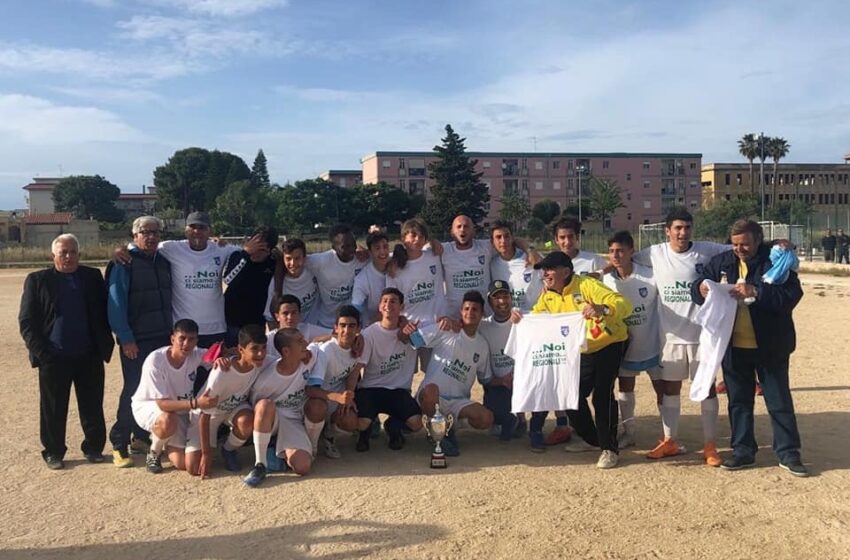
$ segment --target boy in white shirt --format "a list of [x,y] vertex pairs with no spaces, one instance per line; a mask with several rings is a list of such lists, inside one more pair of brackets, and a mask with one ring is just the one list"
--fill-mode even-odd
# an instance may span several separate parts
[[291,294],[297,297],[300,303],[302,316],[308,318],[318,299],[318,285],[314,274],[306,269],[307,249],[302,239],[286,239],[282,245],[283,258],[277,264],[275,271],[275,281],[270,285],[267,301],[266,320],[277,329],[277,322],[270,308],[274,295]]
[[[427,346],[434,350],[417,398],[425,415],[433,416],[438,403],[442,413],[454,415],[455,420],[466,419],[471,427],[478,429],[489,429],[494,423],[493,413],[483,405],[471,400],[471,388],[477,378],[483,385],[489,382],[492,375],[490,364],[490,351],[486,340],[477,331],[483,316],[484,300],[479,291],[471,290],[464,294],[461,309],[461,329],[458,333],[440,330],[438,324],[420,330]],[[459,450],[454,428],[443,441],[443,450],[447,456],[458,456]],[[405,326],[404,332],[409,335],[416,329],[412,323]]]
[[620,448],[634,446],[636,433],[634,418],[635,404],[635,378],[642,371],[646,371],[655,389],[657,405],[660,411],[663,395],[663,386],[661,380],[659,325],[657,304],[658,292],[651,268],[632,262],[634,251],[634,241],[629,231],[618,231],[608,241],[610,263],[615,269],[603,276],[603,283],[611,289],[624,295],[633,305],[633,312],[623,320],[628,327],[629,337],[627,347],[620,368],[618,380],[619,390],[617,398],[622,418],[622,433],[617,437]]
[[253,434],[255,457],[255,465],[243,482],[250,487],[256,487],[264,480],[268,472],[267,453],[272,436],[276,435],[276,445],[273,455],[284,460],[295,473],[302,476],[309,473],[313,460],[313,446],[305,423],[310,422],[321,430],[327,409],[323,401],[308,398],[305,391],[312,363],[306,365],[305,360],[309,355],[303,334],[293,328],[282,328],[274,335],[274,346],[281,359],[266,364],[252,388],[249,398],[254,408]]
[[205,409],[215,407],[218,403],[218,398],[205,394],[195,399],[193,391],[193,383],[199,367],[204,365],[204,349],[197,348],[198,334],[198,324],[189,319],[181,319],[175,323],[171,336],[171,345],[156,350],[149,354],[143,365],[140,383],[132,398],[132,410],[134,418],[138,425],[151,433],[152,444],[146,460],[146,467],[149,472],[156,474],[162,471],[161,456],[164,450],[168,453],[169,461],[177,470],[186,470],[185,451],[190,412],[199,408]]
[[496,252],[490,263],[491,278],[505,281],[509,286],[513,301],[513,306],[517,308],[523,313],[529,313],[543,289],[542,277],[539,271],[534,269],[532,265],[540,260],[540,255],[533,251],[529,254],[519,247],[513,234],[511,225],[502,221],[497,221],[492,225],[490,230],[491,242]]
[[309,344],[314,342],[319,343],[327,341],[331,336],[332,330],[302,321],[301,304],[300,300],[292,293],[274,297],[270,308],[277,321],[278,327],[268,332],[267,339],[267,354],[275,360],[280,357],[274,347],[273,340],[278,328],[294,328],[300,331]]
[[316,276],[319,293],[319,301],[310,317],[311,321],[325,328],[332,328],[335,318],[336,310],[342,305],[351,303],[355,276],[368,264],[368,259],[361,261],[357,256],[357,247],[352,231],[346,224],[336,224],[328,233],[333,248],[321,253],[309,255],[306,261],[306,268]]
[[386,285],[386,278],[387,266],[390,256],[390,249],[387,235],[380,231],[368,234],[366,241],[367,247],[370,254],[370,264],[366,265],[363,269],[355,278],[352,299],[352,304],[360,313],[362,323],[366,326],[380,319],[378,310],[381,294]]
[[459,215],[452,221],[451,234],[453,241],[442,244],[441,262],[443,267],[446,289],[446,302],[445,314],[453,318],[459,317],[463,295],[470,290],[476,290],[486,298],[486,291],[490,281],[490,264],[493,251],[492,247],[488,241],[474,238],[475,228],[471,219],[464,215]]
[[212,473],[212,448],[216,447],[219,427],[226,422],[230,427],[230,433],[222,446],[221,453],[228,471],[237,472],[241,469],[237,452],[251,436],[253,427],[253,410],[249,402],[249,395],[254,383],[267,362],[266,345],[266,336],[261,325],[245,325],[238,332],[237,355],[226,367],[214,367],[200,393],[217,398],[218,402],[216,406],[191,414],[186,451],[188,473],[208,479]]

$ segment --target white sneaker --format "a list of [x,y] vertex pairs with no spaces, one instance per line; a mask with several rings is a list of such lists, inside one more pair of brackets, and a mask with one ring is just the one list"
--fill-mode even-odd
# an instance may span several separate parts
[[600,449],[596,446],[590,445],[582,439],[580,437],[576,436],[566,443],[564,449],[566,452],[577,453],[593,451]]
[[332,459],[338,459],[342,456],[339,450],[335,444],[334,438],[322,438],[322,442],[323,452],[326,457]]
[[610,450],[603,450],[598,460],[597,465],[598,469],[608,469],[616,467],[618,463],[619,459],[618,454]]
[[629,430],[625,430],[618,433],[618,443],[620,448],[632,447],[636,445],[636,440],[634,431]]

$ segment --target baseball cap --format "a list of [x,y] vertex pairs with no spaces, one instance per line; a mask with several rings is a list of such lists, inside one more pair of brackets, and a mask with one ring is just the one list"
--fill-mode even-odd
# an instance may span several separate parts
[[209,215],[205,212],[193,212],[188,215],[186,222],[186,226],[200,225],[210,227],[210,220]]
[[511,291],[508,283],[502,280],[494,280],[490,282],[488,287],[487,298],[491,297],[495,294],[501,291],[506,291],[510,293]]
[[573,269],[571,258],[561,251],[552,251],[542,260],[534,265],[534,269],[553,269],[559,267],[565,267]]

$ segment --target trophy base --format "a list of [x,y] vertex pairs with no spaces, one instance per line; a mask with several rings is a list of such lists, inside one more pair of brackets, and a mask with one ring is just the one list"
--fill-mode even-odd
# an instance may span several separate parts
[[443,469],[447,468],[447,462],[444,453],[432,453],[430,465],[431,469]]

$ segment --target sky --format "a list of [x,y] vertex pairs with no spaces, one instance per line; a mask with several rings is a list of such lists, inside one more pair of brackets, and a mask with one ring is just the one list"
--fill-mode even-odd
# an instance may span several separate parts
[[439,143],[449,122],[473,151],[699,152],[704,162],[741,161],[736,142],[747,131],[785,137],[792,146],[787,162],[839,162],[850,149],[850,39],[844,1],[727,1],[405,0],[3,0],[0,10],[0,209],[24,207],[24,186],[33,178],[99,173],[126,192],[138,192],[176,150],[192,146],[229,151],[243,157],[250,166],[259,148],[265,151],[272,181],[280,183],[315,177],[327,169],[359,169],[361,157],[379,150],[428,150]]

